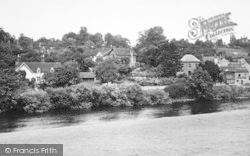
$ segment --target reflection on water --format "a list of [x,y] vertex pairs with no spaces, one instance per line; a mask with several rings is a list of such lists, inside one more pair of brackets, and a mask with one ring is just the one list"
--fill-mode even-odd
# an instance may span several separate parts
[[8,115],[0,115],[0,132],[4,132],[21,131],[35,129],[53,128],[66,126],[79,125],[83,125],[98,124],[106,122],[143,119],[154,118],[168,117],[177,116],[181,116],[195,114],[210,113],[214,112],[234,110],[241,109],[250,109],[250,100],[238,100],[240,101],[226,102],[221,101],[205,102],[200,102],[196,101],[188,102],[183,102],[175,103],[170,105],[166,105],[141,107],[110,107],[96,108],[92,110],[86,110],[78,111],[63,113],[51,113],[36,115],[26,115],[22,114]]

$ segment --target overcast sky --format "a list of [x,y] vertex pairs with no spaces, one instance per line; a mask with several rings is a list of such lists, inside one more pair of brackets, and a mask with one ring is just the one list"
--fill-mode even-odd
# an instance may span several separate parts
[[237,37],[246,36],[250,36],[250,22],[249,18],[250,12],[250,0],[164,0],[0,0],[0,27],[4,28],[4,30],[18,37],[22,33],[25,35],[34,39],[38,39],[41,37],[61,39],[64,34],[70,32],[78,32],[81,26],[86,26],[91,34],[92,33],[101,32],[104,36],[108,31],[112,34],[119,34],[129,39],[134,46],[138,37],[139,32],[154,26],[162,26],[168,39],[174,38],[179,39],[183,38],[188,39],[187,33],[190,29],[188,25],[189,20],[200,16],[206,19],[222,13],[232,12],[230,19],[239,25],[236,27]]

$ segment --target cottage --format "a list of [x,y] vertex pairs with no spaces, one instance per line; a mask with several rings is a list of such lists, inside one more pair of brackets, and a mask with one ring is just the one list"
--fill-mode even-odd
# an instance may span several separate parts
[[96,62],[98,59],[99,58],[105,59],[110,58],[118,58],[122,60],[122,62],[128,64],[130,66],[135,66],[136,62],[136,54],[132,49],[128,48],[102,48],[104,49],[99,49],[97,52],[92,54],[92,60]]
[[249,83],[249,77],[248,79],[249,70],[248,72],[247,68],[243,67],[231,66],[227,66],[229,67],[221,67],[222,70],[224,74],[224,77],[226,81],[229,85],[236,85],[241,86],[247,83]]
[[180,61],[181,61],[183,68],[182,66],[182,71],[186,74],[190,76],[198,66],[201,61],[197,58],[194,56],[190,54],[187,54],[183,56]]
[[16,71],[25,71],[26,75],[26,79],[30,80],[35,79],[36,83],[40,83],[38,82],[42,81],[42,76],[43,78],[44,73],[49,72],[54,72],[54,69],[62,64],[57,62],[56,63],[52,62],[45,62],[44,57],[44,55],[42,55],[41,62],[20,62],[21,58],[21,57],[19,54],[18,57],[16,64]]

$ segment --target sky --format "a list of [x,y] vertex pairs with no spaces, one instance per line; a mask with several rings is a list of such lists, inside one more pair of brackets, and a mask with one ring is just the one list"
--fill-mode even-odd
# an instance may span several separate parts
[[104,35],[109,32],[114,35],[118,34],[129,39],[132,45],[137,44],[138,33],[155,26],[160,26],[164,28],[164,33],[168,39],[188,39],[188,32],[190,29],[187,22],[192,18],[202,17],[206,19],[223,13],[231,12],[230,20],[238,24],[235,28],[237,38],[245,36],[250,37],[250,21],[248,17],[250,14],[250,0],[0,0],[0,27],[11,34],[18,38],[21,33],[36,40],[42,37],[60,39],[62,39],[63,35],[69,32],[79,33],[80,27],[84,26],[87,27],[88,31],[93,34],[99,32]]

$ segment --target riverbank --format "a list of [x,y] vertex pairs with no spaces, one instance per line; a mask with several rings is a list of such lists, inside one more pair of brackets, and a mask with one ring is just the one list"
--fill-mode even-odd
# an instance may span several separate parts
[[64,144],[64,156],[97,155],[170,155],[250,155],[250,110],[238,110],[234,111],[187,116],[162,118],[154,119],[145,119],[122,121],[116,121],[103,124],[95,124],[49,129],[24,131],[8,133],[0,133],[0,143],[39,143],[43,144],[54,143],[59,143]]

